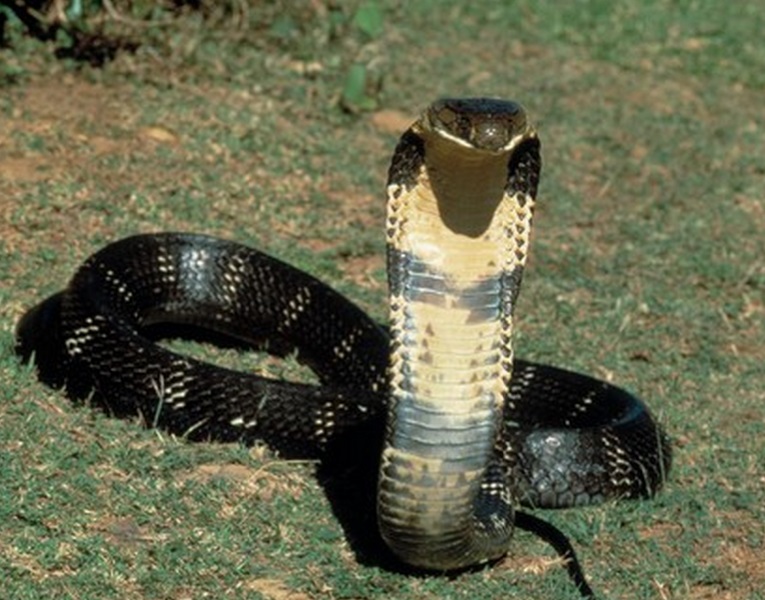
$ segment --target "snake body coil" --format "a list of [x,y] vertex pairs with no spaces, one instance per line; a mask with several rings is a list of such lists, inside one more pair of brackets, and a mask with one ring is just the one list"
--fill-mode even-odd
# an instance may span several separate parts
[[[378,518],[382,536],[399,559],[418,567],[439,570],[460,568],[502,556],[507,550],[519,503],[540,506],[574,506],[611,498],[651,496],[662,484],[670,465],[670,444],[642,402],[623,390],[584,375],[514,359],[512,348],[513,312],[525,263],[541,162],[537,135],[520,105],[493,99],[439,100],[401,137],[389,171],[387,230],[391,325],[381,328],[352,303],[311,276],[262,253],[234,243],[200,235],[168,233],[133,236],[109,245],[86,260],[67,288],[28,312],[18,326],[18,351],[26,357],[34,354],[43,380],[81,398],[95,392],[95,398],[116,415],[141,414],[146,422],[195,439],[265,441],[293,455],[317,456],[344,433],[371,423],[382,438],[378,494]],[[271,380],[216,367],[156,346],[154,339],[168,323],[197,328],[277,353],[297,350],[299,359],[311,366],[321,380],[319,386]]]

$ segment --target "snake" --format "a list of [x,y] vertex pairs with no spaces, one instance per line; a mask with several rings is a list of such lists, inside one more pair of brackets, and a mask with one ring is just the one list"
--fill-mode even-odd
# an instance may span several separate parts
[[[272,256],[239,243],[196,233],[172,232],[137,234],[108,244],[85,261],[65,288],[26,312],[16,328],[17,352],[37,365],[39,378],[75,398],[87,398],[115,416],[140,416],[144,423],[196,440],[264,442],[287,456],[320,457],[341,439],[366,426],[371,433],[364,442],[377,453],[376,515],[379,534],[396,559],[419,570],[448,572],[493,561],[507,554],[515,528],[541,522],[517,507],[575,507],[614,499],[651,497],[663,486],[671,464],[671,440],[641,399],[619,387],[582,373],[515,358],[513,347],[514,314],[530,243],[532,220],[542,165],[539,135],[521,104],[494,98],[444,98],[431,103],[399,139],[389,166],[385,220],[389,319],[383,325],[321,280]],[[269,378],[218,366],[157,344],[158,339],[188,329],[282,356],[292,353],[315,372],[316,383]],[[581,574],[575,577],[583,596],[593,593]]]

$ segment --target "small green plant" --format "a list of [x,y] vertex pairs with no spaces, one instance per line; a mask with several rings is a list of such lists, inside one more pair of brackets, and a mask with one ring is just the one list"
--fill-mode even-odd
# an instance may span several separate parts
[[[381,75],[373,68],[374,60],[369,60],[364,62],[355,62],[349,68],[346,74],[342,91],[341,106],[350,113],[373,110],[378,106],[378,98],[381,86]],[[365,40],[367,44],[371,44],[381,36],[384,30],[384,17],[378,2],[363,2],[358,8],[351,21],[353,27],[357,29]],[[358,54],[363,55],[363,51]]]

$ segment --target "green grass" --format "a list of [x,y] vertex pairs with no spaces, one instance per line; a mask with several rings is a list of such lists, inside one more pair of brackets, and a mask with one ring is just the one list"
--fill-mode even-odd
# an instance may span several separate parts
[[[675,439],[675,462],[667,488],[654,500],[543,514],[571,537],[595,589],[615,599],[765,598],[765,391],[765,171],[762,166],[765,47],[760,42],[765,16],[756,3],[682,2],[488,2],[473,6],[436,0],[402,5],[380,2],[383,31],[374,36],[354,26],[355,4],[289,3],[252,6],[246,16],[220,11],[205,22],[196,12],[173,17],[170,25],[128,30],[147,44],[100,69],[52,59],[50,48],[25,38],[11,22],[11,49],[0,49],[0,545],[0,579],[7,598],[499,598],[575,598],[572,587],[547,546],[528,534],[518,534],[511,557],[494,568],[450,578],[406,576],[358,561],[308,465],[287,463],[237,446],[192,444],[72,405],[59,393],[46,389],[11,355],[13,327],[25,308],[64,285],[78,263],[105,242],[137,231],[192,230],[232,238],[269,251],[330,282],[378,317],[385,316],[383,193],[388,158],[403,123],[437,95],[500,95],[525,104],[541,131],[545,163],[529,267],[519,307],[518,355],[592,373],[639,392]],[[355,115],[339,108],[349,68],[360,64],[381,81],[381,88],[364,90]]]

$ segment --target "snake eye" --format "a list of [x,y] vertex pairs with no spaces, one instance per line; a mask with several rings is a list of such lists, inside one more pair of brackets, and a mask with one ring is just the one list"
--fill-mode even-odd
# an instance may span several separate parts
[[464,134],[460,132],[460,122],[461,120],[460,113],[454,110],[446,101],[434,103],[426,113],[426,117],[430,128],[434,130],[442,130],[450,133],[461,138]]
[[458,118],[457,113],[453,110],[447,106],[445,106],[438,111],[437,115],[437,119],[442,123],[450,127],[454,125]]

